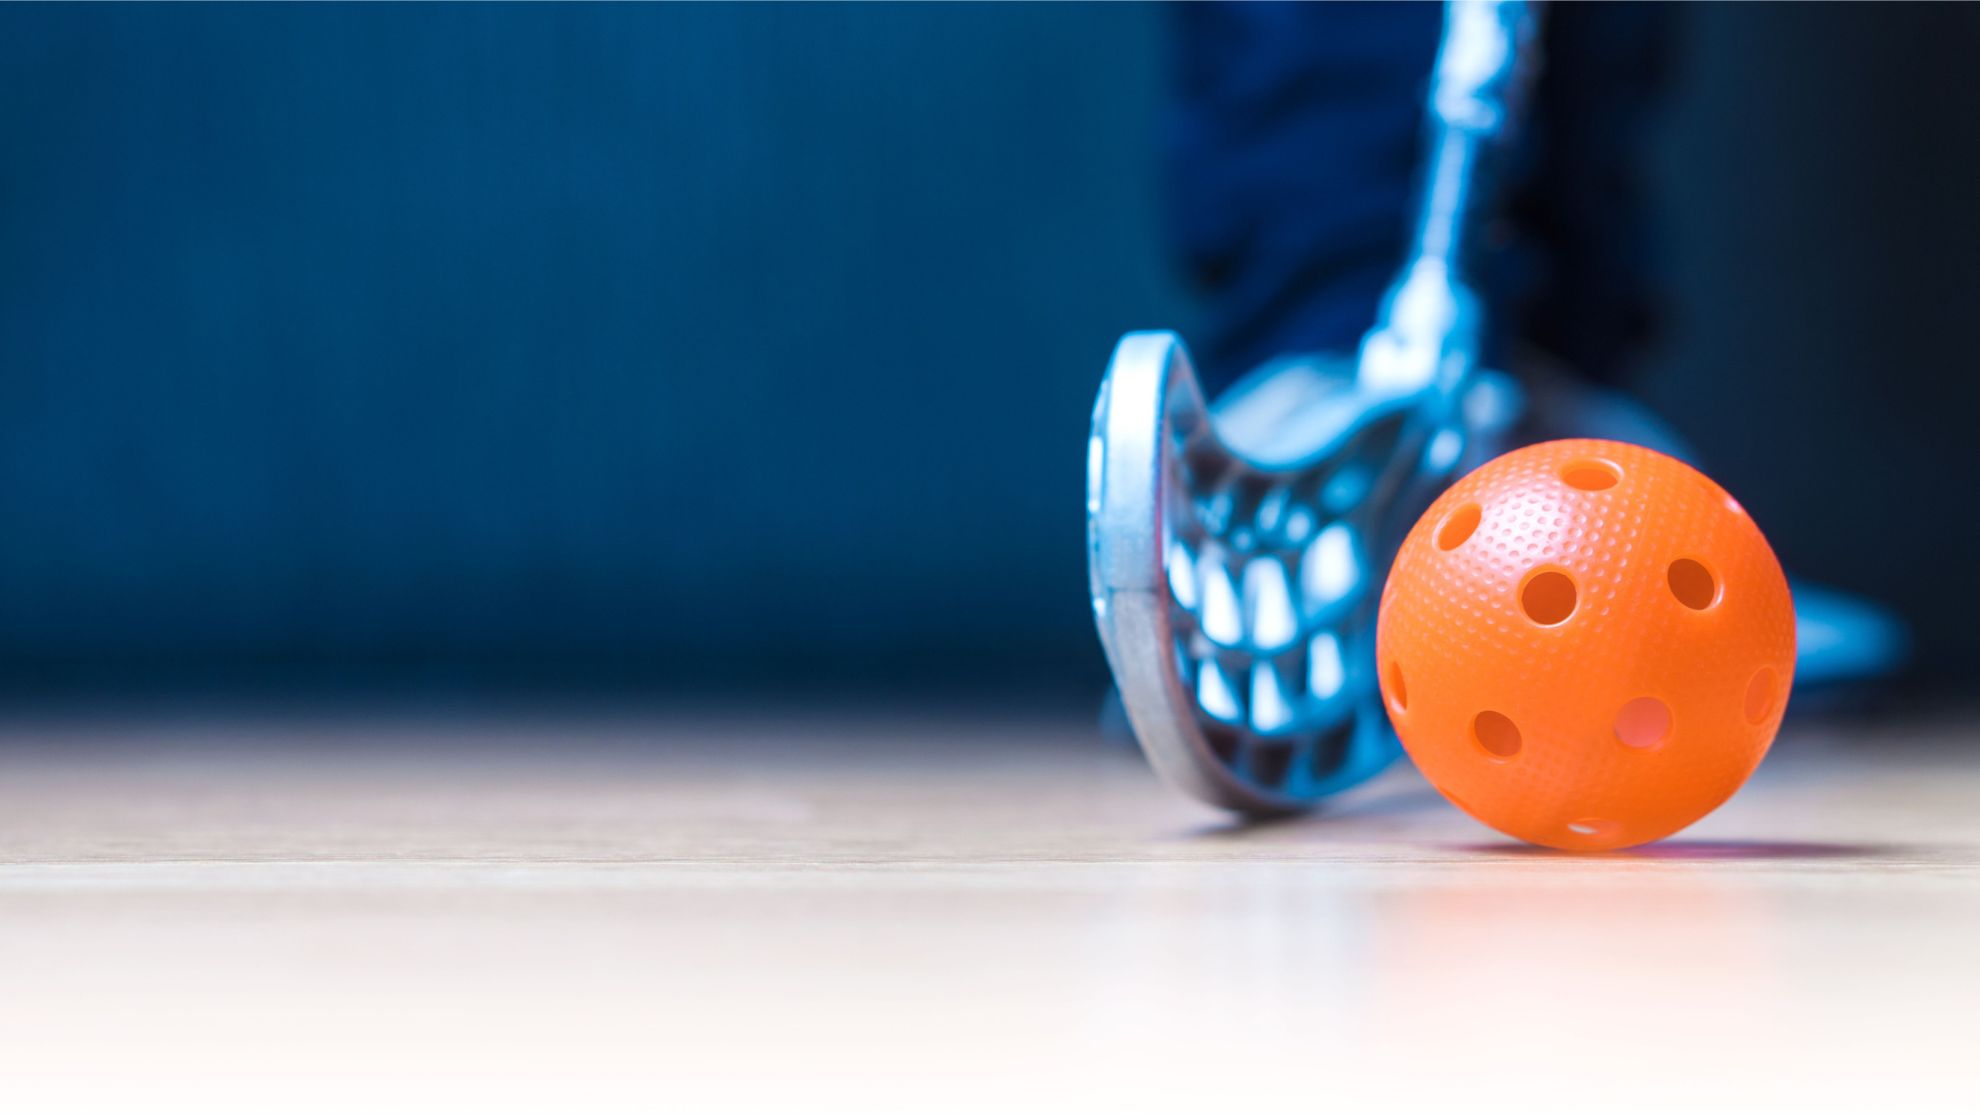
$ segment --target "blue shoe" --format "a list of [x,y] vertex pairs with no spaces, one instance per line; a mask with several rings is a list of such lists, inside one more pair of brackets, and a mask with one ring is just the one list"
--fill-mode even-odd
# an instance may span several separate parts
[[[1908,658],[1909,632],[1901,619],[1875,602],[1791,577],[1797,624],[1796,688],[1819,687],[1877,679],[1893,675]],[[1696,465],[1696,452],[1675,431],[1644,406],[1620,392],[1587,384],[1569,376],[1543,371],[1527,374],[1527,411],[1518,432],[1522,442],[1567,437],[1594,437],[1643,445]]]

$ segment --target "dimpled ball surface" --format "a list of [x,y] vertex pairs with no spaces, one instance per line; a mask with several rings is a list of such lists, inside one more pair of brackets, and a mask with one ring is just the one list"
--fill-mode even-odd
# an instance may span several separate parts
[[1391,721],[1418,767],[1441,792],[1471,816],[1509,835],[1562,850],[1607,850],[1661,839],[1703,817],[1733,794],[1761,761],[1777,731],[1793,678],[1795,619],[1786,579],[1764,536],[1740,505],[1718,485],[1683,462],[1641,447],[1595,439],[1540,443],[1501,456],[1461,479],[1430,507],[1401,545],[1380,601],[1377,648],[1380,683]]

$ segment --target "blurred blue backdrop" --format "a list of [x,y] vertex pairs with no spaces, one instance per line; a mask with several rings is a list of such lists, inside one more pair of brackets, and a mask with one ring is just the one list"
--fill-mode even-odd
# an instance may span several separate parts
[[[1159,148],[1169,17],[1143,5],[688,7],[5,7],[0,19],[0,676],[16,689],[214,680],[548,680],[645,686],[1022,684],[1092,690],[1103,677],[1084,602],[1081,477],[1090,396],[1115,336],[1137,326],[1192,327],[1196,312],[1164,238]],[[1974,516],[1945,512],[1973,398],[1968,317],[1980,288],[1974,195],[1980,92],[1963,76],[1972,12],[1730,8],[1694,12],[1658,157],[1674,327],[1644,387],[1754,512],[1798,571],[1895,600],[1921,622],[1926,674],[1962,679],[1975,663]]]
[[1095,672],[1083,598],[1081,473],[1092,386],[1119,331],[1181,319],[1181,298],[1161,258],[1151,137],[1160,78],[1159,20],[1146,8],[688,7],[15,9],[0,12],[0,120],[7,170],[0,222],[0,644],[14,673],[223,669],[512,669],[697,681],[713,677]]

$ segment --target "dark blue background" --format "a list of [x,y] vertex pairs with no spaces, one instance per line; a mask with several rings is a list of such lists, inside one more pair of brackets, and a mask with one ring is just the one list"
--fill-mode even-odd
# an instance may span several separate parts
[[[1163,235],[1159,147],[1167,17],[1144,6],[943,7],[7,7],[0,20],[0,677],[20,688],[211,679],[547,679],[651,686],[1011,684],[1095,686],[1102,674],[1084,603],[1080,481],[1090,395],[1118,332],[1196,319]],[[1976,518],[1965,505],[1980,229],[1973,210],[1980,101],[1963,54],[1980,22],[1969,10],[1715,9],[1695,11],[1657,162],[1667,225],[1675,328],[1645,385],[1803,572],[1897,600],[1921,621],[1926,673],[1959,679],[1974,665]]]

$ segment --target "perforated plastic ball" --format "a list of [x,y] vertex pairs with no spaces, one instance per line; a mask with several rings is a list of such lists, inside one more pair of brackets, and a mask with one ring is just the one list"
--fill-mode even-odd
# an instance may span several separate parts
[[1402,544],[1381,597],[1377,643],[1379,681],[1391,720],[1418,768],[1451,801],[1480,821],[1516,838],[1565,850],[1607,850],[1661,839],[1700,819],[1730,797],[1761,762],[1777,731],[1791,686],[1795,648],[1794,614],[1785,575],[1761,532],[1741,506],[1716,483],[1681,461],[1641,447],[1595,439],[1536,444],[1501,456],[1462,478],[1431,506]]

